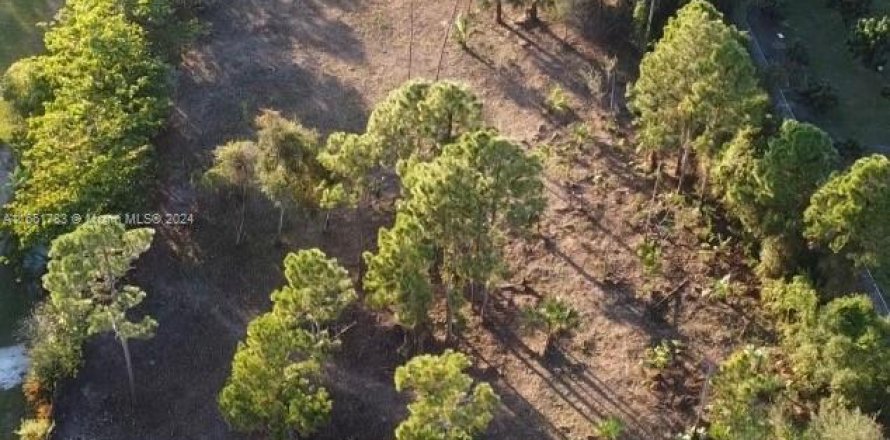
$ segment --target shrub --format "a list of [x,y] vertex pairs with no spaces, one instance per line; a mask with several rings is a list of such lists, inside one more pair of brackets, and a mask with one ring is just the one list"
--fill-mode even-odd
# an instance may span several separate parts
[[569,114],[572,110],[567,92],[559,85],[553,85],[549,91],[545,103],[547,110],[553,114],[559,116],[564,116]]
[[468,45],[469,40],[473,32],[471,19],[467,15],[459,14],[456,18],[454,24],[454,33],[455,40],[462,49],[469,50]]
[[794,247],[789,240],[781,236],[769,236],[762,240],[758,263],[755,269],[755,273],[762,279],[777,279],[793,271],[796,253]]
[[522,310],[523,316],[523,323],[527,328],[545,331],[547,338],[545,348],[545,354],[550,351],[558,338],[575,329],[580,325],[579,315],[576,309],[562,299],[546,298],[536,307],[529,307]]
[[802,97],[804,103],[818,113],[823,113],[835,107],[838,103],[837,93],[829,81],[821,79],[810,79],[807,84],[797,91]]
[[645,274],[651,275],[660,272],[661,268],[661,250],[660,246],[656,240],[646,237],[638,246],[636,250],[637,255],[643,266]]
[[658,370],[662,370],[671,366],[682,352],[684,348],[684,344],[678,340],[662,340],[656,346],[648,348],[645,353],[644,366]]
[[808,428],[806,438],[810,440],[883,440],[882,430],[880,425],[876,422],[874,418],[864,414],[857,408],[850,409],[845,406],[842,400],[829,398],[821,401],[818,413],[813,418]]
[[0,81],[0,93],[2,93],[2,99],[9,103],[23,118],[42,112],[43,104],[52,99],[53,92],[49,79],[46,74],[45,63],[38,57],[21,59],[8,68]]
[[716,440],[761,439],[772,438],[768,435],[771,429],[768,419],[771,398],[781,389],[781,380],[770,370],[771,360],[769,350],[758,348],[748,347],[731,355],[721,366],[719,371],[712,380],[713,396],[711,402],[709,435]]
[[890,16],[884,16],[882,17],[872,17],[859,19],[855,25],[851,30],[847,40],[848,47],[854,55],[860,58],[866,66],[874,68],[885,64],[888,50],[890,50]]
[[20,440],[44,440],[48,437],[52,430],[53,424],[51,420],[43,418],[39,419],[28,419],[22,420],[20,427],[16,432]]
[[619,418],[615,416],[610,416],[599,423],[596,427],[598,435],[604,439],[609,440],[616,440],[620,438],[625,429],[624,422]]

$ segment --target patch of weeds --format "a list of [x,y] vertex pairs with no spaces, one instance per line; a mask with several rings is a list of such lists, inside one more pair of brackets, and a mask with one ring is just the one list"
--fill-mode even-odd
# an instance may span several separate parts
[[621,419],[615,416],[609,416],[609,417],[598,423],[596,427],[597,433],[601,438],[608,440],[618,440],[625,431],[625,424]]
[[662,265],[662,257],[661,248],[657,240],[647,237],[637,246],[636,253],[647,275],[653,275],[660,272]]
[[718,279],[713,280],[710,287],[703,292],[704,296],[709,299],[722,301],[741,292],[740,290],[732,280],[731,274],[728,274]]
[[548,111],[549,112],[557,116],[566,116],[570,114],[572,110],[568,94],[560,85],[551,86],[545,101],[545,106]]
[[469,16],[462,13],[455,18],[453,33],[456,43],[464,50],[469,51],[469,45],[468,47],[469,40],[473,33],[473,25],[472,18]]
[[578,328],[580,324],[580,317],[578,311],[567,302],[561,299],[553,298],[547,298],[535,307],[527,307],[522,309],[522,326],[528,330],[541,331],[546,335],[545,354],[552,350],[559,338]]
[[655,370],[663,370],[671,366],[682,353],[686,346],[681,341],[673,339],[668,340],[664,339],[654,346],[647,349],[645,353],[644,365]]

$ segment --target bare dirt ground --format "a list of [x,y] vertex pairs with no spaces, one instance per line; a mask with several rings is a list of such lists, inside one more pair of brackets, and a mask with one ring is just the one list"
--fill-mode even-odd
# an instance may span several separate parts
[[[628,136],[606,118],[585,84],[586,72],[601,70],[604,49],[559,26],[531,31],[495,25],[488,12],[478,16],[469,54],[448,42],[439,77],[467,82],[483,98],[489,123],[519,141],[574,145],[570,154],[549,165],[549,206],[538,238],[510,243],[508,253],[512,274],[497,291],[486,323],[473,314],[457,347],[475,359],[474,375],[494,384],[504,403],[485,439],[594,439],[596,422],[614,414],[627,423],[627,439],[659,439],[694,421],[708,365],[721,359],[745,334],[758,328],[754,319],[742,313],[748,300],[712,301],[702,297],[714,278],[730,273],[744,281],[746,274],[735,246],[703,247],[699,239],[706,221],[694,206],[671,211],[650,200],[653,182],[636,169],[633,156],[614,146]],[[162,228],[153,248],[139,262],[133,278],[150,293],[143,308],[161,323],[154,340],[132,343],[138,388],[136,404],[129,404],[122,357],[112,338],[96,339],[87,349],[86,365],[78,377],[59,390],[55,439],[250,439],[230,431],[216,409],[216,396],[229,372],[231,356],[250,319],[268,308],[268,293],[282,282],[280,263],[286,251],[317,245],[356,274],[363,235],[368,245],[389,216],[374,211],[359,225],[350,211],[335,213],[330,231],[324,234],[319,218],[290,218],[283,246],[274,245],[275,211],[255,197],[248,214],[249,240],[234,247],[237,202],[223,195],[206,194],[197,184],[216,144],[252,135],[251,120],[260,108],[275,108],[324,134],[337,130],[362,131],[372,104],[408,78],[408,1],[241,0],[221,3],[204,15],[212,30],[186,53],[176,75],[175,109],[167,131],[158,141],[161,180],[158,205],[163,212],[196,213],[195,225]],[[357,308],[344,319],[356,322],[327,372],[335,403],[332,423],[313,438],[387,440],[405,413],[406,398],[392,387],[393,369],[404,361],[396,352],[404,337],[384,316]],[[546,294],[564,297],[581,312],[583,326],[555,356],[540,357],[543,339],[519,332],[516,308]],[[425,2],[415,13],[412,77],[434,78],[439,50],[453,6],[452,2]],[[544,98],[554,83],[568,91],[577,120],[589,125],[591,134],[576,142],[544,112]],[[673,366],[657,375],[641,366],[645,349],[664,338],[683,340],[686,350]],[[644,275],[635,249],[647,233],[659,237],[663,253],[661,274]],[[646,226],[648,208],[654,209],[653,226]]]

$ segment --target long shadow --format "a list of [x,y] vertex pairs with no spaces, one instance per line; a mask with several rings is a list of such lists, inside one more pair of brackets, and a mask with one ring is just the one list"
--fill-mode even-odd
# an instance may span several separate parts
[[567,380],[563,375],[555,372],[541,360],[539,355],[529,348],[517,335],[507,328],[505,323],[493,323],[489,329],[503,347],[526,367],[530,371],[537,375],[543,382],[579,415],[591,424],[595,424],[607,416],[606,409],[607,403],[623,414],[623,418],[629,425],[632,438],[647,439],[655,438],[652,432],[652,428],[641,422],[636,414],[627,404],[619,403],[617,397],[604,383],[587,378],[587,381],[596,386],[587,386],[592,391],[591,395],[583,395],[578,390],[578,381]]

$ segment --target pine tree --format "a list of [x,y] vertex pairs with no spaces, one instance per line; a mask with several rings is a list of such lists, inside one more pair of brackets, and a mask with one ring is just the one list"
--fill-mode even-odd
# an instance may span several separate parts
[[331,334],[330,327],[346,307],[355,300],[355,292],[346,270],[318,249],[311,249],[289,254],[284,260],[286,285],[271,294],[273,309],[252,321],[244,342],[240,343],[233,360],[232,373],[219,395],[218,404],[227,421],[240,431],[264,431],[276,439],[287,439],[293,430],[301,437],[306,437],[328,422],[333,402],[322,384],[322,363],[339,342],[336,336]]
[[644,57],[640,66],[640,76],[629,92],[631,107],[638,116],[640,146],[648,151],[679,150],[678,174],[682,180],[690,152],[695,151],[706,165],[718,154],[723,144],[746,125],[758,126],[768,103],[766,94],[759,87],[755,68],[743,43],[744,37],[737,29],[724,23],[723,16],[706,0],[693,0],[681,9],[675,18],[667,24],[663,38]]
[[378,161],[384,168],[393,169],[398,161],[413,157],[424,161],[429,160],[438,155],[444,145],[452,142],[460,135],[478,128],[482,125],[481,109],[482,105],[479,99],[465,87],[449,81],[432,82],[420,81],[410,81],[389,94],[387,98],[378,104],[370,116],[366,132],[378,144],[374,150],[378,156]]
[[421,355],[414,358],[404,365],[397,368],[395,375],[395,384],[398,391],[413,390],[414,400],[408,405],[409,417],[398,426],[395,433],[397,440],[466,440],[474,438],[483,433],[493,418],[493,414],[499,405],[499,398],[488,383],[473,384],[473,379],[462,371],[470,367],[470,362],[465,355],[448,350],[441,355]]
[[132,365],[128,343],[129,339],[145,339],[153,337],[158,322],[147,316],[135,323],[127,318],[127,313],[142,302],[147,293],[135,286],[121,283],[122,278],[131,268],[132,263],[151,246],[154,230],[147,228],[126,230],[120,219],[114,216],[93,217],[71,232],[60,236],[52,242],[46,274],[43,278],[43,286],[50,293],[49,301],[55,309],[67,312],[77,310],[71,316],[83,317],[87,336],[112,331],[121,345],[125,358],[131,396],[135,395]]
[[257,177],[257,149],[254,143],[247,141],[230,142],[219,147],[214,152],[214,162],[212,166],[205,174],[205,178],[210,185],[215,187],[226,186],[237,188],[240,199],[240,211],[239,222],[236,232],[236,238],[235,245],[239,244],[243,235],[243,230],[246,214],[249,190],[253,187]]
[[814,244],[826,247],[835,253],[846,256],[858,266],[887,270],[890,266],[890,195],[890,159],[882,155],[876,154],[857,160],[849,170],[834,175],[812,195],[809,206],[804,213],[805,236]]

